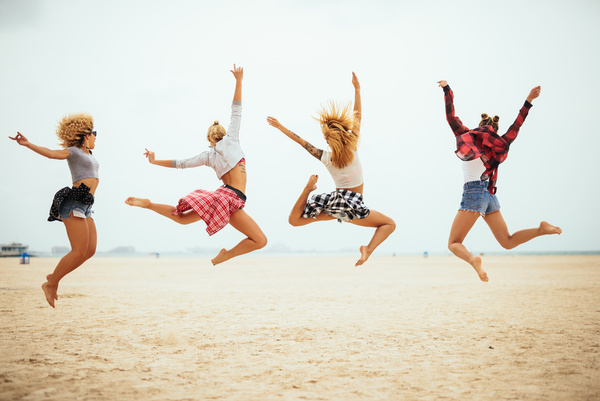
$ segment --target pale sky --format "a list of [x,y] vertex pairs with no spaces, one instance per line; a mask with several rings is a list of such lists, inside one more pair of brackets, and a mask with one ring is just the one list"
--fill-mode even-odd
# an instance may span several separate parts
[[[517,251],[600,251],[596,152],[600,145],[598,125],[600,55],[600,2],[594,0],[420,1],[126,1],[0,0],[0,148],[0,243],[19,241],[29,244],[32,250],[49,251],[54,246],[69,246],[63,224],[46,222],[52,197],[57,190],[72,183],[66,161],[49,160],[7,139],[19,131],[35,144],[57,149],[56,124],[65,113],[88,112],[94,117],[98,136],[94,153],[100,164],[100,181],[94,206],[100,252],[120,246],[134,246],[139,252],[185,251],[193,247],[230,248],[243,237],[230,226],[210,238],[202,222],[183,227],[150,211],[129,207],[123,201],[131,195],[170,205],[194,189],[216,189],[220,183],[210,167],[179,170],[150,165],[143,156],[144,148],[155,151],[159,159],[186,158],[207,150],[206,131],[215,118],[228,125],[235,80],[229,71],[234,63],[244,67],[241,142],[246,155],[248,174],[246,209],[270,239],[266,249],[317,250],[352,250],[369,241],[373,230],[335,222],[319,223],[296,229],[287,224],[288,213],[311,173],[320,175],[318,193],[335,189],[323,165],[265,121],[269,114],[319,148],[327,148],[314,115],[327,100],[353,101],[352,71],[356,72],[362,86],[363,120],[359,150],[365,177],[365,204],[395,219],[398,228],[376,254],[445,252],[450,226],[459,206],[462,189],[462,173],[452,132],[445,120],[443,94],[436,82],[445,78],[454,90],[456,113],[469,128],[477,125],[481,112],[499,116],[502,134],[511,125],[531,88],[541,84],[542,90],[499,172],[498,195],[509,230],[534,227],[543,219],[563,228],[563,235],[538,238],[519,247]],[[481,218],[464,243],[474,252],[503,251]]]

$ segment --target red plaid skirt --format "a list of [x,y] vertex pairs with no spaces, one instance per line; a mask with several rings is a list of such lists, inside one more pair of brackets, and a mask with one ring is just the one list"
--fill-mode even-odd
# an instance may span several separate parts
[[207,225],[206,231],[211,236],[219,231],[229,223],[230,216],[238,210],[244,207],[245,202],[232,190],[223,186],[214,191],[196,190],[180,199],[176,209],[173,213],[174,216],[193,209]]

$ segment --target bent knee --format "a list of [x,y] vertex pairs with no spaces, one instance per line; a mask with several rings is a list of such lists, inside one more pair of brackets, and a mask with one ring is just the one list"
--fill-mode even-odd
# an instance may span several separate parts
[[390,228],[391,232],[394,232],[396,228],[396,224],[394,220],[393,219],[389,219],[389,222],[387,224]]
[[85,258],[86,260],[89,259],[94,256],[96,252],[96,248],[91,248],[93,249],[88,249],[87,254],[86,252]]
[[263,248],[267,245],[268,241],[266,236],[264,234],[257,238],[253,240],[256,244],[258,250],[259,249]]
[[516,247],[516,245],[511,243],[508,241],[502,241],[504,242],[500,242],[500,244],[503,248],[508,250],[512,249]]

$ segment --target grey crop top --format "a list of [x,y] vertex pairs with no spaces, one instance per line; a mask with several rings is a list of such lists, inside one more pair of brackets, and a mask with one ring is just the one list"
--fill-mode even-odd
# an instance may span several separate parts
[[69,150],[70,154],[67,160],[71,173],[73,183],[88,178],[99,178],[98,174],[99,164],[97,160],[92,155],[85,152],[81,149],[77,147],[70,147],[66,149]]

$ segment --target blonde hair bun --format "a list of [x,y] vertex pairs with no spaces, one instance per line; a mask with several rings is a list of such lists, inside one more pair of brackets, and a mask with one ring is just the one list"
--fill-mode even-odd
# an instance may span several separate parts
[[215,120],[213,124],[214,125],[219,125],[219,121],[217,120]]

